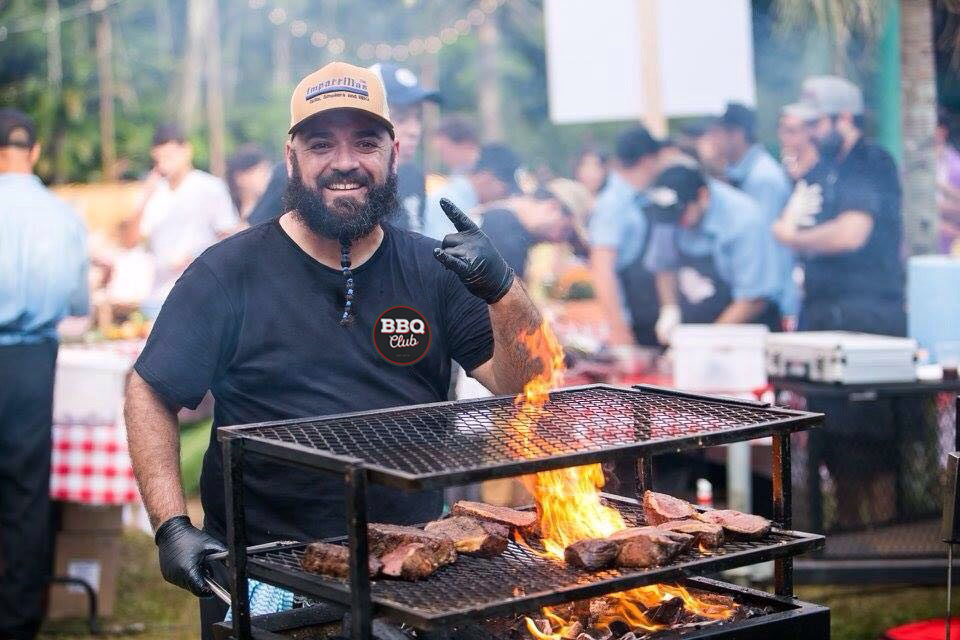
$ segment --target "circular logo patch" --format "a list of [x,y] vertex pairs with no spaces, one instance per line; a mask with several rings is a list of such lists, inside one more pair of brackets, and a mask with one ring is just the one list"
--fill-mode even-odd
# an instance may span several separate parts
[[373,330],[373,342],[379,354],[386,360],[396,365],[407,365],[415,363],[425,355],[430,341],[430,328],[422,315],[413,308],[402,306],[396,306],[386,310],[378,317]]

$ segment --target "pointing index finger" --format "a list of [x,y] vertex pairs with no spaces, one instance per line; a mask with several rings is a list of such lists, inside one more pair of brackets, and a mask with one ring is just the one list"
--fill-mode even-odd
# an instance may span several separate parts
[[454,225],[458,232],[462,232],[472,230],[477,228],[474,223],[463,211],[447,198],[440,198],[440,205],[443,211]]

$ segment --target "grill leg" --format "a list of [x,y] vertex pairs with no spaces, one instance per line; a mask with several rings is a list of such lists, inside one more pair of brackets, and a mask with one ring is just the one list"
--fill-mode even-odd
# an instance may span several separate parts
[[[792,498],[790,433],[773,435],[772,446],[772,475],[773,515],[774,519],[781,528],[792,529]],[[780,558],[775,561],[775,593],[780,596],[793,596],[793,558]]]
[[367,478],[365,469],[361,466],[351,466],[345,475],[346,487],[346,509],[350,556],[351,612],[351,637],[360,640],[371,639],[372,615],[368,559],[367,504],[366,506]]
[[247,556],[246,552],[247,546],[243,488],[243,440],[239,438],[230,438],[223,442],[224,474],[226,501],[226,517],[229,566],[233,569],[230,574],[232,617],[234,624],[234,637],[238,640],[252,640],[246,570]]
[[637,457],[636,464],[637,484],[636,488],[637,492],[637,499],[641,501],[644,491],[653,489],[653,473],[652,458],[648,456]]

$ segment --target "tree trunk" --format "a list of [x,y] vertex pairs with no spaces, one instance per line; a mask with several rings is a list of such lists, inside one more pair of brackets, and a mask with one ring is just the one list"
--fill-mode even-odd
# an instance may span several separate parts
[[47,45],[47,71],[48,83],[53,91],[58,95],[62,82],[62,62],[61,39],[61,30],[59,0],[46,0],[46,14],[45,18],[48,28],[46,37]]
[[202,56],[204,49],[204,28],[207,22],[207,13],[208,3],[204,0],[188,0],[187,13],[187,41],[186,54],[183,60],[183,70],[180,98],[179,123],[187,130],[191,129],[194,123],[200,94],[200,86],[204,67]]
[[903,145],[903,211],[907,249],[910,255],[937,252],[938,214],[936,204],[934,134],[936,123],[936,78],[935,73],[933,23],[931,4],[928,0],[900,0],[901,105]]
[[478,79],[477,83],[478,103],[482,139],[486,142],[499,141],[503,139],[503,134],[501,112],[501,97],[498,58],[498,47],[499,35],[495,16],[488,16],[487,20],[479,27],[477,35],[479,47],[478,58]]
[[290,75],[290,55],[291,37],[289,29],[279,27],[274,30],[273,43],[273,87],[281,92],[290,89],[291,76]]
[[109,181],[116,181],[116,157],[114,111],[114,101],[115,93],[111,61],[112,43],[112,34],[109,16],[106,11],[101,11],[97,17],[96,38],[96,46],[99,92],[100,147],[103,179]]
[[221,61],[220,28],[218,0],[205,0],[208,4],[206,15],[208,20],[206,32],[208,36],[206,40],[206,105],[207,123],[209,132],[210,172],[221,177],[225,175],[225,132],[223,102],[223,73]]

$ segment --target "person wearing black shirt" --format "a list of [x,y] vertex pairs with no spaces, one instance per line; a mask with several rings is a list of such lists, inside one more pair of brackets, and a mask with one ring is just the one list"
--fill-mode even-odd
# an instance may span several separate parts
[[[457,230],[440,243],[382,222],[396,207],[396,142],[379,77],[367,70],[337,61],[309,75],[293,90],[290,135],[285,151],[289,180],[285,195],[287,212],[276,220],[246,230],[208,249],[189,266],[167,298],[128,384],[125,409],[130,453],[145,505],[156,532],[161,571],[167,580],[200,596],[209,596],[201,574],[204,556],[221,549],[226,530],[222,455],[215,436],[218,426],[346,412],[446,400],[452,358],[494,393],[517,393],[540,364],[518,346],[518,336],[539,329],[541,317],[490,240],[449,200],[443,206]],[[244,476],[247,533],[251,544],[286,539],[312,540],[344,533],[345,524],[343,479],[329,474],[314,473],[267,461],[249,461]],[[205,455],[200,487],[205,516],[202,532],[186,516],[178,459],[176,410],[197,405],[208,389],[216,399],[211,443]],[[383,487],[370,487],[367,512],[371,521],[409,524],[438,517],[442,506],[440,492],[406,493]],[[214,598],[200,600],[204,638],[226,611]],[[398,343],[376,339],[380,334],[403,335]]]
[[[821,159],[804,178],[814,192],[814,207],[800,216],[790,216],[791,202],[773,228],[775,239],[797,250],[805,273],[804,290],[798,325],[799,330],[843,330],[895,336],[905,336],[904,274],[900,256],[902,228],[900,184],[896,166],[889,154],[863,136],[863,101],[860,89],[848,81],[831,75],[806,79],[801,100],[820,116],[812,126]],[[896,411],[890,400],[852,403],[822,398],[808,398],[808,409],[826,413],[823,440],[823,456],[837,488],[839,525],[854,527],[888,521],[894,514],[896,454],[890,443],[897,435],[898,422],[897,413],[918,408],[903,402]]]

